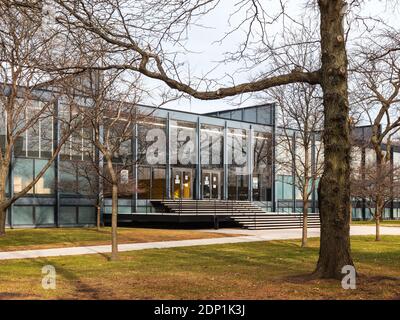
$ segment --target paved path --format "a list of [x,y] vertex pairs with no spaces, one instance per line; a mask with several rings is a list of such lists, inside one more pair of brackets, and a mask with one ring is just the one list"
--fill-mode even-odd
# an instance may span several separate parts
[[[297,239],[301,238],[302,229],[268,230],[255,230],[233,229],[220,229],[218,230],[201,230],[205,232],[211,232],[231,234],[242,234],[241,236],[204,239],[169,241],[144,243],[124,244],[119,245],[119,252],[149,249],[156,249],[193,246],[237,243],[292,239]],[[63,248],[45,249],[4,252],[0,252],[0,260],[22,259],[48,257],[110,253],[111,249],[110,245],[104,245],[100,246],[92,246]],[[351,235],[373,235],[375,231],[375,226],[353,226],[351,229]],[[381,235],[400,235],[400,227],[381,227]],[[309,237],[319,237],[319,229],[309,229]]]

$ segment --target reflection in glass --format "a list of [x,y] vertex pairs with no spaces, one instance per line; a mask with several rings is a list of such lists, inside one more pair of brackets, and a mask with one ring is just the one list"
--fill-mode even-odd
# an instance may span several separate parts
[[138,167],[138,199],[150,199],[151,181],[150,172],[151,172],[149,167]]
[[[17,192],[21,192],[24,188],[28,186],[29,184],[33,179],[33,159],[26,159],[18,158],[15,163],[14,166],[14,192],[19,193]],[[33,193],[33,189],[32,189],[27,193],[31,194]]]
[[[50,167],[39,180],[36,184],[34,188],[35,188],[35,193],[38,194],[50,194],[54,193],[54,182],[55,184],[54,175],[54,168],[55,167],[51,166]],[[47,160],[43,160],[35,159],[35,176],[37,176],[40,172],[46,165],[48,161]]]
[[176,121],[172,120],[170,126],[170,156],[171,164],[175,164],[187,166],[196,164],[196,150],[195,146],[196,136],[196,124],[188,122],[180,121]]
[[154,168],[153,171],[152,181],[151,196],[152,199],[164,199],[165,197],[165,187],[166,183],[165,176],[165,169],[163,168]]
[[201,157],[201,165],[209,167],[222,167],[223,163],[223,127],[212,126],[203,124],[201,126],[200,149]]
[[253,176],[253,201],[271,201],[272,199],[272,134],[268,133],[254,132],[254,146],[253,153],[254,155],[253,159],[254,163]]

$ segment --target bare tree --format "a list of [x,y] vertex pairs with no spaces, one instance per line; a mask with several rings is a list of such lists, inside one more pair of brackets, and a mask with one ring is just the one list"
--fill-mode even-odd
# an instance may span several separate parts
[[[101,69],[119,69],[137,71],[149,78],[162,81],[169,87],[196,98],[205,100],[220,99],[253,92],[259,92],[270,88],[293,83],[304,83],[321,86],[323,94],[324,118],[324,172],[319,183],[319,201],[321,221],[320,256],[314,275],[325,278],[342,278],[341,269],[346,265],[353,265],[350,250],[349,221],[350,193],[349,181],[350,177],[350,131],[348,89],[348,57],[346,49],[345,16],[359,6],[362,1],[352,1],[350,7],[345,0],[329,0],[305,1],[319,12],[320,38],[314,40],[320,44],[321,66],[309,71],[298,70],[295,65],[289,74],[279,69],[267,70],[258,77],[247,82],[237,84],[233,79],[236,70],[227,76],[231,83],[221,83],[201,78],[183,76],[184,64],[179,62],[180,55],[167,52],[171,46],[184,46],[186,31],[203,16],[208,14],[221,4],[219,0],[211,0],[175,2],[153,1],[140,2],[125,0],[118,1],[54,0],[58,7],[57,21],[71,36],[78,30],[86,30],[88,34],[112,45],[114,49],[110,53],[108,62],[100,67],[89,64],[85,67],[77,65],[76,70],[96,68]],[[287,8],[282,1],[277,2],[280,9],[276,14],[270,14],[267,9],[267,5],[257,1],[237,0],[235,8],[241,19],[224,38],[231,36],[235,32],[247,28],[244,39],[239,45],[238,50],[228,55],[224,62],[245,59],[252,43],[258,44],[262,50],[256,50],[256,55],[247,55],[245,62],[253,61],[252,66],[264,62],[268,64],[270,55],[279,55],[279,48],[297,45],[283,41],[279,43],[270,42],[276,36],[269,33],[268,26],[277,21],[282,22],[282,35],[286,30],[286,24],[289,19],[295,26],[299,23],[287,13]],[[284,64],[292,64],[286,60]],[[20,5],[18,0],[15,4]]]
[[277,136],[277,150],[283,151],[283,155],[277,154],[276,160],[279,167],[291,168],[294,175],[294,179],[293,184],[301,194],[303,205],[303,223],[302,246],[307,246],[307,221],[310,197],[316,189],[316,184],[322,173],[322,156],[323,152],[322,143],[319,143],[319,136],[322,128],[323,114],[321,110],[322,104],[316,87],[301,85],[289,85],[283,89],[279,89],[274,92],[283,119],[281,127]]
[[110,195],[112,199],[111,223],[112,247],[111,260],[118,260],[118,239],[117,235],[118,215],[118,198],[127,195],[131,197],[133,192],[136,192],[133,180],[129,173],[136,159],[133,158],[132,147],[133,128],[140,119],[137,104],[140,98],[139,81],[131,82],[125,90],[121,90],[121,72],[110,71],[95,77],[90,81],[90,85],[83,94],[90,97],[91,102],[88,107],[79,108],[81,126],[92,130],[82,130],[82,139],[95,146],[100,153],[100,160],[89,150],[86,155],[97,174],[103,180],[104,196]]
[[376,222],[376,241],[380,241],[380,220],[382,219],[384,208],[394,199],[400,197],[400,172],[399,168],[390,163],[385,161],[379,167],[373,162],[366,163],[365,166],[361,166],[355,167],[352,171],[352,177],[351,181],[352,191],[352,196],[357,199],[364,202],[366,206],[370,211]]
[[[57,116],[55,112],[55,102],[63,94],[63,88],[69,84],[68,78],[47,71],[42,66],[51,64],[49,52],[54,45],[51,38],[43,37],[42,23],[41,18],[33,11],[18,10],[9,4],[0,1],[0,13],[2,17],[0,24],[0,58],[1,62],[0,75],[1,82],[0,109],[0,236],[5,235],[6,210],[17,200],[32,191],[37,182],[41,183],[44,175],[51,166],[73,129],[73,125],[68,126],[68,130],[61,131],[60,138],[57,144],[53,143],[52,126]],[[20,157],[32,156],[44,158],[47,162],[38,173],[30,180],[26,180],[14,178],[14,194],[6,194],[6,188],[10,167],[13,163],[13,156]]]
[[[400,107],[400,56],[398,51],[391,51],[379,46],[367,46],[359,47],[359,59],[354,62],[354,69],[356,74],[355,105],[363,111],[365,120],[371,127],[371,134],[367,143],[374,149],[376,164],[375,162],[376,169],[366,168],[367,179],[366,183],[372,183],[372,177],[375,176],[373,187],[369,188],[364,191],[368,193],[371,189],[375,191],[374,195],[370,194],[368,198],[372,200],[375,205],[374,217],[376,222],[376,240],[380,241],[379,222],[382,217],[386,202],[388,198],[387,191],[390,180],[386,179],[384,175],[389,172],[394,173],[391,163],[392,142],[400,130],[400,119],[399,115]],[[361,191],[355,190],[356,194]]]
[[[323,117],[322,94],[319,87],[303,83],[297,83],[270,89],[266,93],[278,104],[278,124],[280,128],[277,138],[277,149],[283,154],[277,154],[276,159],[278,166],[284,168],[290,168],[290,175],[294,175],[293,184],[301,194],[303,205],[303,221],[302,246],[307,247],[307,222],[310,197],[315,191],[318,178],[322,175],[322,143],[319,143],[318,138],[323,128]],[[302,23],[303,27],[299,32],[287,30],[286,35],[288,41],[299,44],[295,50],[289,47],[285,49],[285,57],[290,57],[290,61],[300,70],[310,71],[319,63],[318,44],[314,42],[316,29],[312,20],[308,19]],[[274,62],[278,68],[280,64],[280,57],[275,57]],[[282,69],[288,68],[283,65]]]
[[[72,159],[68,161],[64,161],[59,164],[60,169],[63,173],[74,177],[78,176],[80,181],[79,186],[76,180],[70,181],[66,179],[58,182],[58,188],[60,192],[68,191],[79,194],[79,196],[84,197],[90,200],[94,201],[94,206],[96,210],[96,226],[98,231],[100,231],[102,226],[101,215],[101,210],[103,206],[104,193],[102,192],[101,183],[103,182],[101,175],[97,172],[102,171],[99,167],[99,160],[94,153],[93,148],[87,148],[92,150],[91,154],[88,158],[88,150],[84,153],[82,159]],[[82,144],[76,143],[76,141],[72,141],[71,145],[74,153],[82,153]]]

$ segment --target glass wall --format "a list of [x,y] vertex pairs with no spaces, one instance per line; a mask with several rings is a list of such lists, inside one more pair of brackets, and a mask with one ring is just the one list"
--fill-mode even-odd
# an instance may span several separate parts
[[201,124],[200,130],[200,152],[201,174],[200,187],[202,199],[223,199],[224,177],[223,167],[224,155],[224,129],[223,127]]
[[138,199],[162,199],[166,198],[166,149],[167,145],[166,136],[166,123],[165,119],[157,118],[150,118],[138,123],[138,154],[137,156],[139,165],[138,168]]
[[245,108],[241,108],[233,110],[222,111],[213,113],[210,113],[210,115],[214,115],[223,118],[232,120],[243,121],[254,123],[269,125],[272,125],[274,121],[273,116],[274,104],[266,105]]
[[138,167],[138,199],[151,199],[151,167],[145,167],[142,166]]
[[33,121],[31,126],[20,135],[17,139],[14,150],[16,157],[24,157],[47,158],[51,156],[53,148],[53,103],[48,102],[34,101],[27,102],[22,100],[18,103],[26,105],[26,106],[20,108],[25,111],[21,113],[20,117],[17,121],[17,124],[15,130],[22,129],[29,121]]
[[91,206],[92,207],[86,206],[61,206],[59,213],[59,223],[61,226],[76,225],[94,225],[96,222],[96,211],[95,207]]
[[254,132],[254,137],[253,141],[254,145],[253,152],[253,164],[254,162],[253,171],[253,201],[272,201],[272,183],[273,179],[272,174],[272,134],[270,133]]
[[14,205],[12,211],[12,222],[13,226],[27,226],[31,225],[42,226],[54,226],[55,222],[55,210],[54,206],[34,206],[32,205],[28,206],[18,205]]
[[[31,183],[34,178],[38,175],[48,162],[47,160],[35,159],[29,159],[17,158],[14,164],[13,171],[14,169],[14,192],[20,192]],[[51,165],[45,173],[28,193],[29,194],[41,195],[45,195],[54,194],[55,183],[54,170],[54,165]]]
[[195,172],[195,167],[197,163],[196,123],[185,121],[170,120],[170,126],[169,149],[171,169],[171,177],[170,181],[171,195],[172,199],[193,199],[194,195],[194,187],[197,183]]
[[249,133],[247,129],[233,129],[229,128],[227,136],[228,138],[227,144],[228,150],[228,164],[229,168],[228,181],[228,199],[233,200],[249,200],[249,187],[248,183],[249,169],[248,155]]

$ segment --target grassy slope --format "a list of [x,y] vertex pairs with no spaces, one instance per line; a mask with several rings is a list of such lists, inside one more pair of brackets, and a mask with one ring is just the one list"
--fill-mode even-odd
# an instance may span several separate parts
[[[305,249],[299,248],[299,241],[279,241],[155,250],[147,250],[120,254],[120,261],[110,262],[103,256],[83,256],[16,261],[0,261],[0,298],[39,298],[134,299],[138,298],[145,299],[157,298],[168,299],[300,299],[308,298],[353,299],[400,298],[400,237],[385,235],[380,243],[376,243],[372,237],[352,237],[353,254],[359,273],[357,290],[343,290],[339,281],[323,280],[311,280],[306,277],[314,268],[318,254],[318,239],[310,239],[310,248]],[[48,264],[54,265],[58,272],[57,291],[46,291],[41,288],[41,267]]]
[[[59,247],[64,247],[103,244],[109,244],[111,237],[110,228],[102,228],[101,232],[93,228],[56,228],[46,229],[30,229],[8,230],[6,236],[0,238],[0,251],[5,251],[42,248]],[[152,229],[136,228],[118,228],[119,243],[131,243],[174,240],[195,239],[205,238],[222,237],[227,237],[230,235],[200,232],[199,231],[185,230]]]

